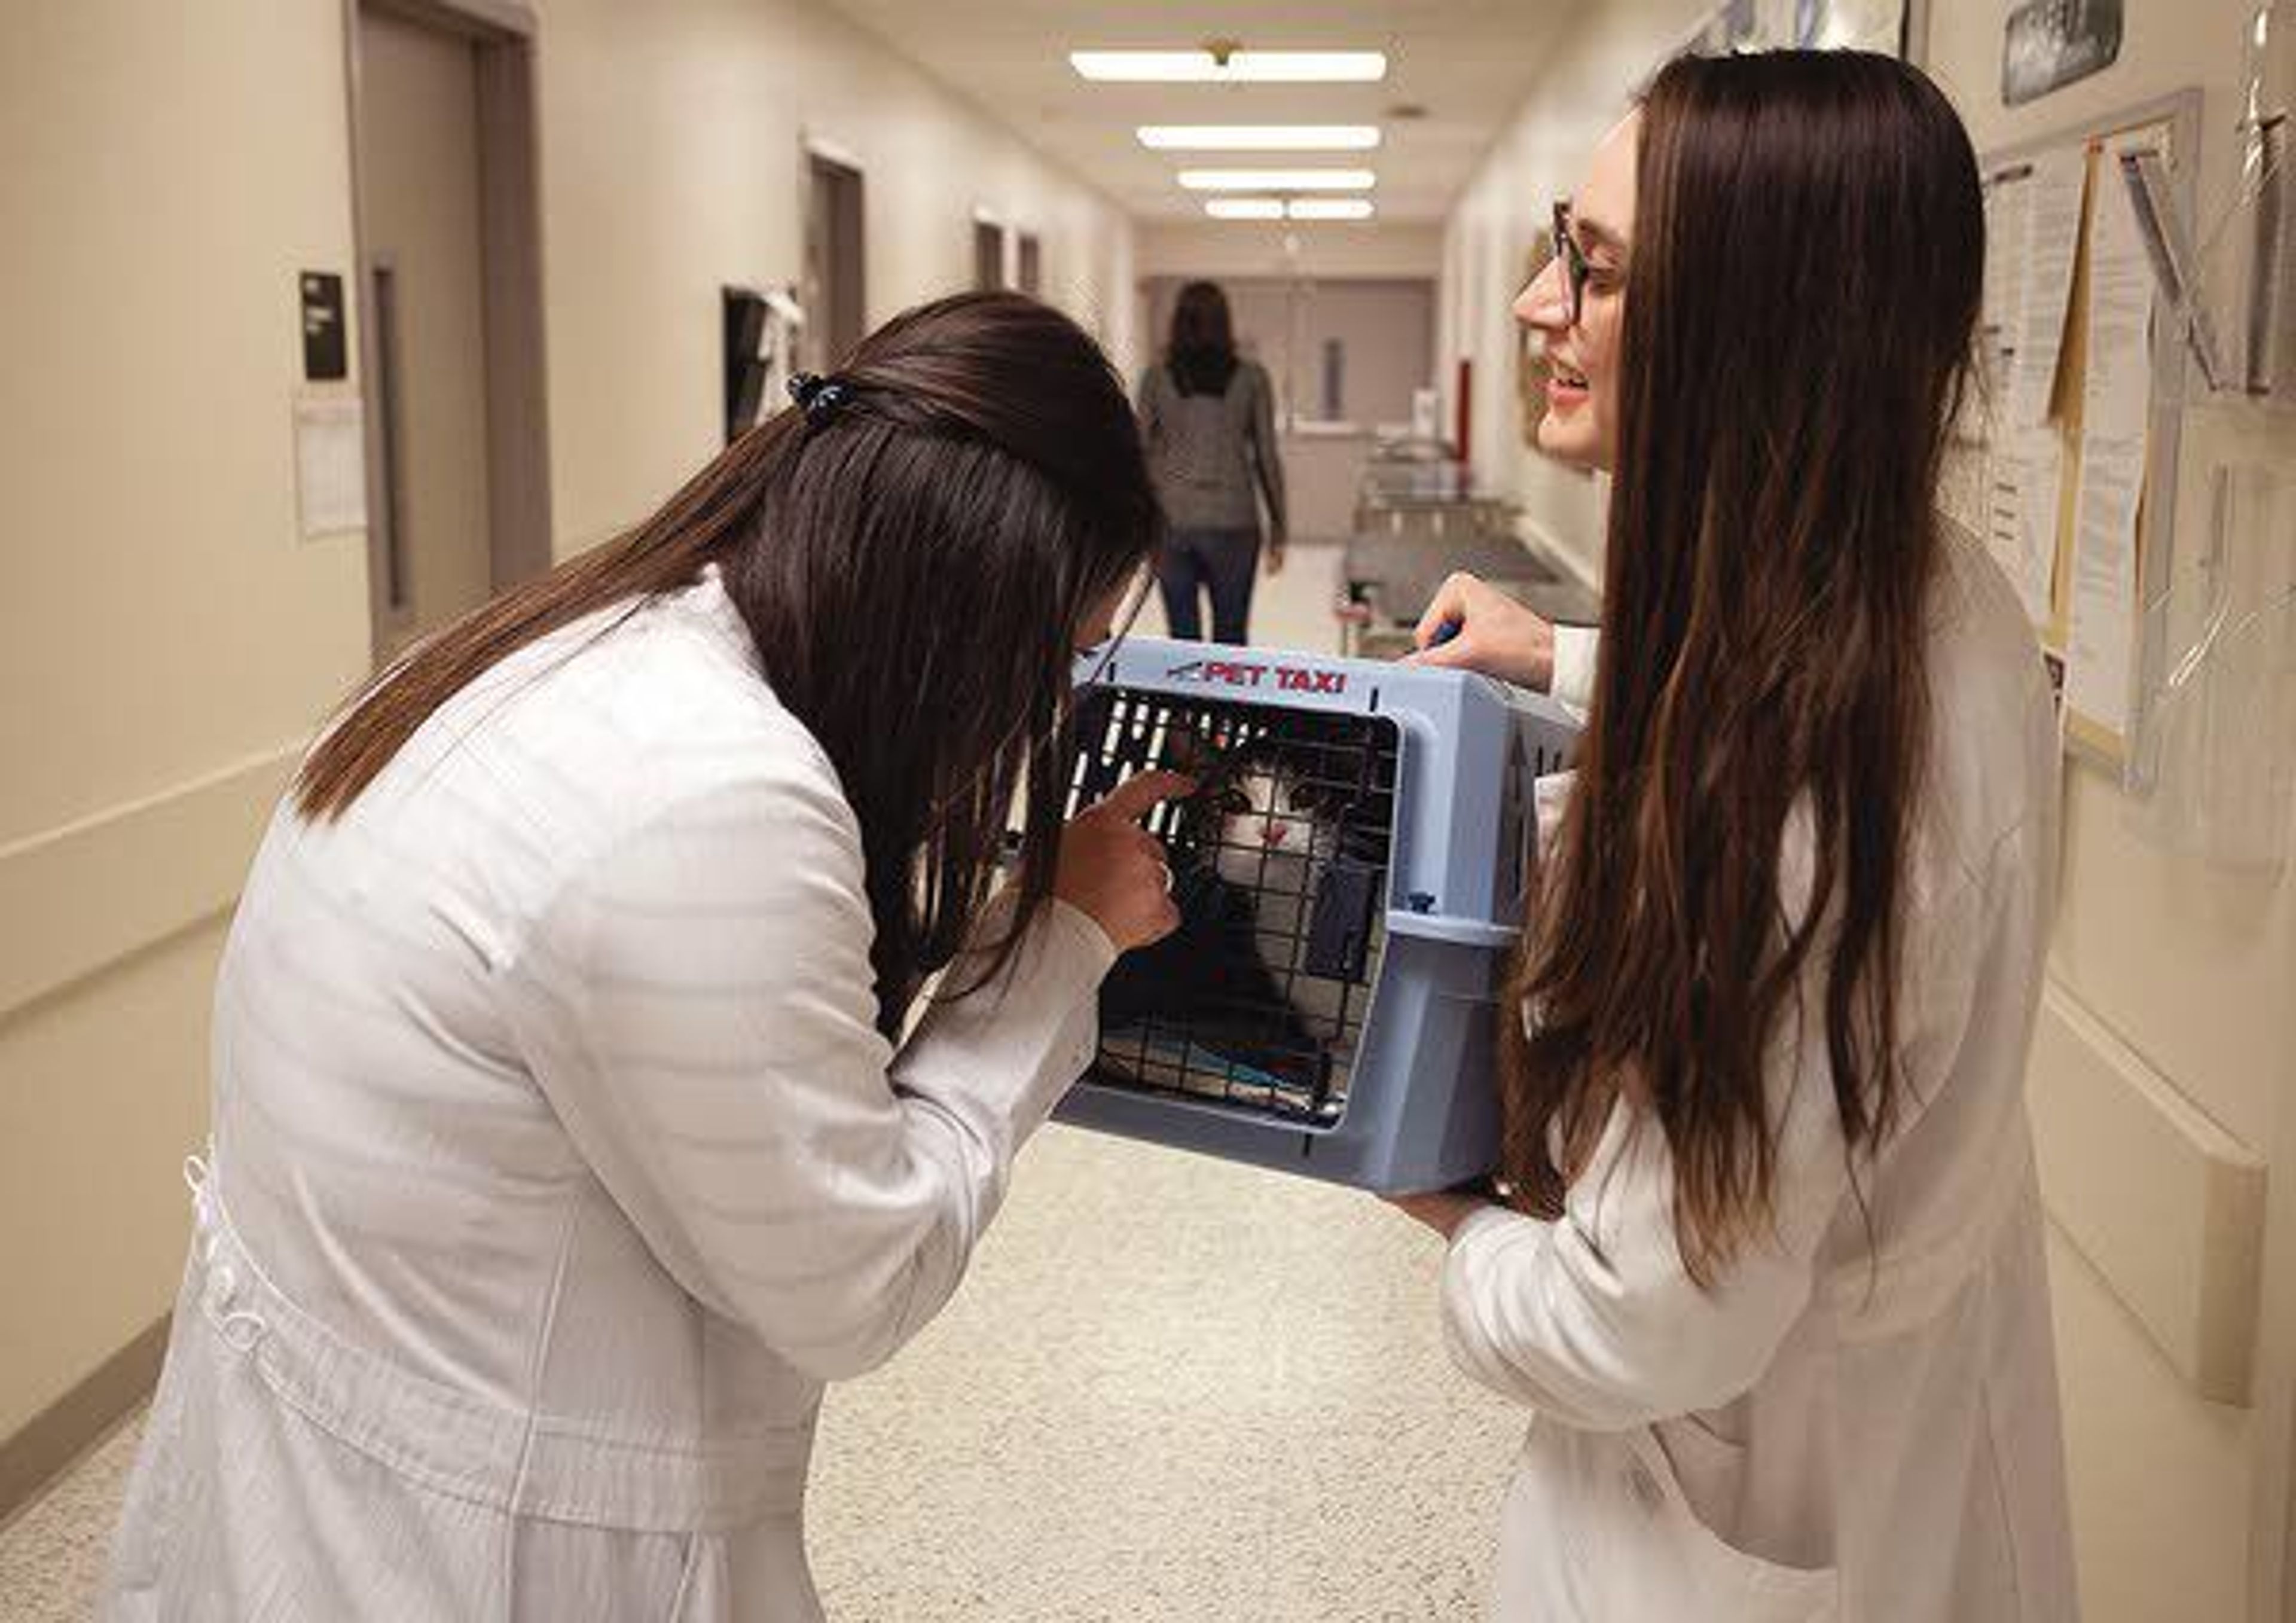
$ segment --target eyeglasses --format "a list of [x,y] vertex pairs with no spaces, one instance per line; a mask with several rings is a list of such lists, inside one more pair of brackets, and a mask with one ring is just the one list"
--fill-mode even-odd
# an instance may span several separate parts
[[1563,266],[1565,283],[1569,294],[1570,324],[1575,327],[1581,323],[1584,291],[1590,272],[1589,264],[1570,229],[1570,204],[1560,199],[1553,204],[1553,230],[1554,255]]

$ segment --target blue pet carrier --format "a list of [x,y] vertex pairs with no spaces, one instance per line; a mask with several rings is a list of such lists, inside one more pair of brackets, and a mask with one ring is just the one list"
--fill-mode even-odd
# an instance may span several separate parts
[[1093,1067],[1056,1112],[1069,1122],[1384,1193],[1444,1187],[1487,1174],[1496,1162],[1495,992],[1521,922],[1521,899],[1536,848],[1532,780],[1561,768],[1576,734],[1570,714],[1549,700],[1462,672],[1136,637],[1083,668],[1071,812],[1139,771],[1168,766],[1196,778],[1194,795],[1158,807],[1146,824],[1166,845],[1182,922],[1166,940],[1120,959],[1102,991],[1100,1046]]

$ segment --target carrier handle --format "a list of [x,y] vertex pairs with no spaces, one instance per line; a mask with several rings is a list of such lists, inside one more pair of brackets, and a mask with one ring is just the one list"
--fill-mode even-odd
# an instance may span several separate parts
[[1477,919],[1419,912],[1407,909],[1390,909],[1386,915],[1387,930],[1390,936],[1415,937],[1450,945],[1491,949],[1511,947],[1521,934],[1518,927]]

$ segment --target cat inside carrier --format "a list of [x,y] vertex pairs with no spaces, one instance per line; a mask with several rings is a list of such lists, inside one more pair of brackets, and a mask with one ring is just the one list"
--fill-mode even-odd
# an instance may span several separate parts
[[1561,769],[1576,732],[1569,713],[1549,701],[1468,673],[1138,638],[1086,668],[1070,810],[1088,805],[1137,772],[1168,767],[1195,780],[1193,795],[1157,807],[1146,825],[1165,845],[1180,922],[1169,937],[1120,959],[1102,988],[1097,1058],[1058,1112],[1073,1122],[1382,1191],[1444,1187],[1486,1173],[1496,1160],[1494,998],[1521,917],[1535,845],[1533,780]]

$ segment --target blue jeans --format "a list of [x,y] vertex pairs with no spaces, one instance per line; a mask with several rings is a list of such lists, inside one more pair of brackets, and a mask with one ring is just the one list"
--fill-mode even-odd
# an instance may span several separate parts
[[1258,529],[1174,529],[1169,532],[1158,561],[1157,572],[1170,635],[1178,639],[1202,640],[1199,592],[1209,589],[1211,603],[1214,643],[1241,646],[1248,641],[1247,625],[1260,543]]

